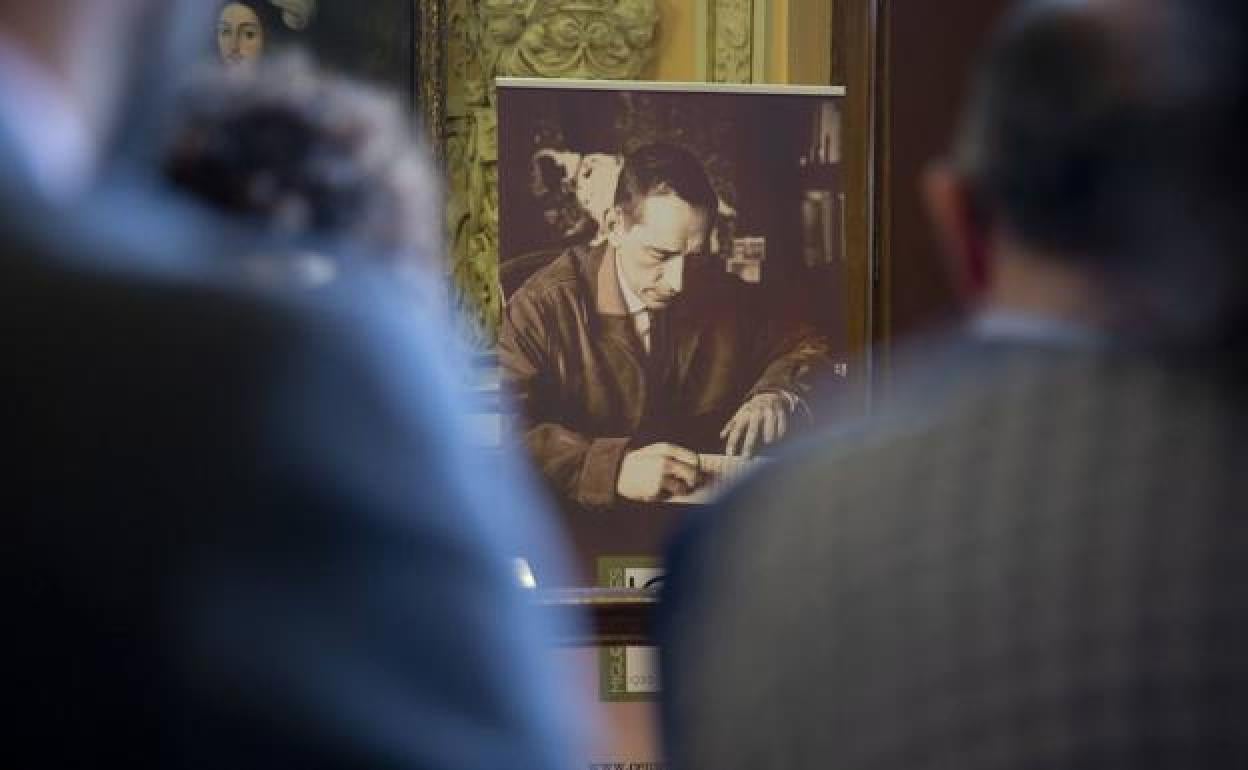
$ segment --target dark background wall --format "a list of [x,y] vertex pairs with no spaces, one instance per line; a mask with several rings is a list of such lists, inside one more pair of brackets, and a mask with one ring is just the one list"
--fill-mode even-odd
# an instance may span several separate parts
[[996,21],[1009,4],[1006,0],[882,0],[880,75],[881,92],[880,195],[881,318],[876,330],[880,338],[897,342],[938,325],[954,313],[954,294],[920,198],[919,179],[925,167],[948,151],[961,106],[967,94],[967,79]]

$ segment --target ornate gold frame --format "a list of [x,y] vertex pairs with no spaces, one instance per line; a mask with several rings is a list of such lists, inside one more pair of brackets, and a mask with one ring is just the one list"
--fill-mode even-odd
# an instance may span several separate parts
[[495,108],[493,82],[496,76],[636,79],[653,55],[658,12],[656,0],[492,0],[488,4],[461,0],[428,0],[417,4],[416,100],[434,152],[444,167],[447,189],[447,268],[454,303],[469,322],[464,326],[472,344],[484,351],[492,350],[503,302],[498,284]]
[[413,0],[414,6],[413,18],[415,26],[414,35],[416,43],[413,67],[414,101],[425,129],[430,145],[438,160],[442,161],[444,154],[446,110],[445,94],[447,85],[445,59],[446,31],[444,27],[445,21],[446,0]]
[[772,17],[770,0],[702,0],[697,6],[698,78],[708,82],[733,83],[768,83],[768,54]]

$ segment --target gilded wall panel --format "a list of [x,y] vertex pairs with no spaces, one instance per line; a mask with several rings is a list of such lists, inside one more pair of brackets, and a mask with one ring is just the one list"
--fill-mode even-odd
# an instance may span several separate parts
[[770,3],[766,0],[703,0],[698,10],[701,49],[699,77],[710,82],[729,83],[759,83],[767,81],[767,63],[766,54]]
[[494,343],[502,308],[498,271],[497,118],[493,79],[500,76],[593,79],[639,79],[652,59],[659,14],[655,0],[448,0],[445,13],[447,89],[443,147],[447,171],[449,199],[446,211],[454,302],[474,320],[468,330],[478,348],[487,349]]

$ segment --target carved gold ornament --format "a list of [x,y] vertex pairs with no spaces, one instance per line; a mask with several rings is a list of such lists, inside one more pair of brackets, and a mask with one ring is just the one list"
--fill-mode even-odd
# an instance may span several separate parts
[[506,76],[593,79],[638,79],[652,58],[659,15],[655,0],[449,0],[446,18],[448,92],[444,143],[450,198],[446,211],[451,255],[450,269],[455,300],[461,311],[474,319],[471,330],[474,344],[485,350],[494,345],[503,307],[498,277],[497,120],[494,78]]

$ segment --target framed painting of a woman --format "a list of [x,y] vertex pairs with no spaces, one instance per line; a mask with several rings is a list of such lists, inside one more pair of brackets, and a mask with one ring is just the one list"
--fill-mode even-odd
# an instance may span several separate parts
[[264,0],[231,0],[220,7],[216,23],[217,54],[222,65],[232,68],[252,66],[262,58],[267,51],[272,49],[286,26],[281,11]]
[[391,88],[402,95],[414,109],[419,106],[419,85],[423,70],[420,61],[421,33],[437,36],[439,32],[421,21],[428,15],[417,0],[219,0],[209,57],[225,67],[249,67],[283,49],[298,47],[310,52],[322,65],[334,71]]

